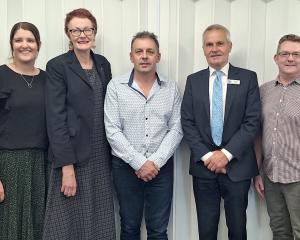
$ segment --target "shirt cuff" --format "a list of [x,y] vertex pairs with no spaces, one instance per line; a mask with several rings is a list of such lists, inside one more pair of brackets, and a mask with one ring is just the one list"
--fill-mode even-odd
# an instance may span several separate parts
[[232,160],[233,156],[230,152],[223,148],[222,150],[221,148],[221,150],[227,158],[229,162]]
[[203,161],[205,161],[209,159],[213,154],[212,152],[208,152],[208,153],[202,156],[201,159]]

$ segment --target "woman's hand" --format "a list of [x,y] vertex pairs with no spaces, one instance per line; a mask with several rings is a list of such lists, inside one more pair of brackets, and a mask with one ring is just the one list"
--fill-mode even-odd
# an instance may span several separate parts
[[3,185],[1,181],[0,182],[0,203],[4,201],[5,198],[5,194]]
[[72,165],[62,166],[62,182],[61,191],[66,197],[70,197],[75,196],[77,188],[74,166]]

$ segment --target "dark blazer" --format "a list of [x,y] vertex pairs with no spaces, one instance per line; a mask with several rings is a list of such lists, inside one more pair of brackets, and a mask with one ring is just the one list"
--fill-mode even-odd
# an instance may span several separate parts
[[222,143],[220,147],[216,146],[212,140],[210,124],[209,82],[209,69],[202,70],[188,76],[184,95],[182,105],[181,113],[182,125],[184,133],[184,138],[191,150],[190,165],[190,174],[194,176],[206,178],[215,178],[216,174],[208,170],[204,165],[201,157],[210,151],[224,148],[230,152],[234,157],[227,166],[228,177],[233,181],[239,181],[249,179],[258,174],[257,164],[254,151],[253,142],[260,123],[260,111],[261,107],[260,100],[259,91],[256,73],[252,71],[235,67],[230,64],[228,76],[228,79],[240,80],[240,84],[227,84],[227,90]]
[[[93,123],[93,90],[89,83],[86,75],[73,51],[70,51],[49,61],[46,67],[47,76],[46,87],[46,105],[47,127],[50,142],[49,153],[49,158],[54,168],[61,167],[66,165],[83,163],[89,160],[91,151],[91,138]],[[93,62],[105,88],[103,92],[105,95],[107,85],[111,77],[111,69],[110,64],[105,57],[95,54],[91,52]]]

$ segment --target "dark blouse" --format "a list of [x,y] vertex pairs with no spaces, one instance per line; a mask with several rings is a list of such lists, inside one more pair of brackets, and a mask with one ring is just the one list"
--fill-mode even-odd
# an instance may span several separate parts
[[[30,148],[47,149],[48,144],[46,128],[45,109],[44,89],[46,78],[46,73],[42,69],[38,75],[32,76],[23,75],[23,77],[19,74],[10,69],[7,65],[1,65],[0,68],[0,149],[26,149]],[[32,86],[31,88],[27,85],[32,81]]]

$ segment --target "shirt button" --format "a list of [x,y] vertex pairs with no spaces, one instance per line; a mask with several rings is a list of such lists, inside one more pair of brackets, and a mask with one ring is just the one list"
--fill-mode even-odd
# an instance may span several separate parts
[[284,100],[280,99],[280,103],[281,102]]
[[275,127],[274,130],[275,131],[278,129]]
[[277,116],[279,116],[279,113],[276,113]]
[[273,145],[275,145],[275,142],[273,142]]
[[146,137],[148,137],[148,134],[146,134]]
[[145,120],[148,120],[148,118],[145,118]]

